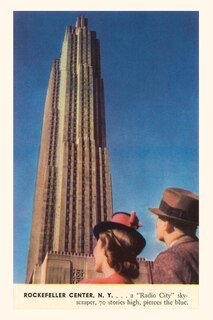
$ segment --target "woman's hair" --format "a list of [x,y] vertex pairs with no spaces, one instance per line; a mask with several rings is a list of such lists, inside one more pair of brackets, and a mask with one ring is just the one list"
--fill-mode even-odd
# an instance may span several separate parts
[[106,254],[108,265],[116,271],[116,272],[129,278],[137,278],[139,275],[139,264],[136,259],[137,253],[136,255],[135,249],[137,245],[134,235],[122,230],[114,229],[112,230],[108,230],[99,234],[99,238],[105,251],[105,256]]

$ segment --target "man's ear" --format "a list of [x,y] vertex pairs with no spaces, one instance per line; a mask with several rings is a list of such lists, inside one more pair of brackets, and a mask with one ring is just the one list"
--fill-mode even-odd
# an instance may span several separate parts
[[165,226],[165,231],[168,233],[172,233],[174,230],[174,226],[168,221],[166,221]]

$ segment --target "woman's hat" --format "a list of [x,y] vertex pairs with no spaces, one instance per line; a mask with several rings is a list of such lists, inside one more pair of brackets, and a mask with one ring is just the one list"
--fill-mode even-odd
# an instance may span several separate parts
[[137,248],[135,248],[136,250],[137,255],[142,251],[146,244],[146,241],[144,237],[137,231],[136,231],[139,227],[143,226],[142,225],[138,219],[135,212],[131,212],[131,214],[124,212],[117,212],[112,215],[112,219],[109,221],[107,221],[99,223],[94,227],[93,232],[97,240],[99,239],[99,234],[104,231],[116,229],[125,231],[129,233],[135,237],[137,244]]
[[167,217],[168,218],[185,223],[186,224],[195,226],[199,225],[199,196],[187,190],[182,189],[178,188],[167,188],[164,192],[159,208],[149,208],[150,211],[159,216]]

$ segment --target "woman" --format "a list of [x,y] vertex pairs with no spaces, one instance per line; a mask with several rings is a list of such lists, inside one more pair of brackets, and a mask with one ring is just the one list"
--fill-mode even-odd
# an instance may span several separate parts
[[131,214],[123,212],[117,212],[113,214],[111,221],[101,222],[94,227],[93,233],[97,240],[98,240],[93,252],[95,260],[95,272],[104,273],[105,277],[101,278],[96,278],[83,280],[79,283],[89,283],[98,284],[102,283],[104,284],[111,283],[130,284],[134,283],[133,280],[139,276],[139,265],[136,259],[137,255],[142,251],[145,246],[146,242],[144,238],[136,229],[141,226],[135,212],[131,212]]

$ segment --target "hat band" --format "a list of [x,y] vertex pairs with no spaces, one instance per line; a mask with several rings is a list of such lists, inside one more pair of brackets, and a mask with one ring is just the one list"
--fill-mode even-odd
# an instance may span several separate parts
[[186,220],[185,218],[186,214],[186,211],[182,210],[183,209],[174,208],[170,206],[163,200],[162,200],[160,204],[159,209],[163,211],[165,213],[171,216],[172,217],[180,218]]

